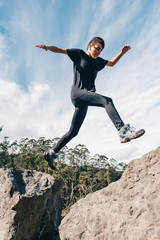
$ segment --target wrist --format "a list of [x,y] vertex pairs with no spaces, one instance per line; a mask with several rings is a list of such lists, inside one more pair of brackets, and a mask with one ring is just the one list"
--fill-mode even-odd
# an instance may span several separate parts
[[125,54],[122,50],[120,53],[121,57],[122,56]]

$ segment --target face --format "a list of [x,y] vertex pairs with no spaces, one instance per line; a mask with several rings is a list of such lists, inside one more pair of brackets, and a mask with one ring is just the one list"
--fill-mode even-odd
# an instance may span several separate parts
[[100,54],[103,49],[101,44],[99,43],[91,44],[93,43],[91,43],[88,48],[87,53],[89,56],[96,59]]

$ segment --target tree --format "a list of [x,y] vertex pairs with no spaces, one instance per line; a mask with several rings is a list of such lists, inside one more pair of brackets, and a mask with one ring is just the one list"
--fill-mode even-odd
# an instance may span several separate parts
[[58,140],[58,138],[52,139],[46,139],[42,137],[36,140],[32,139],[24,138],[10,142],[6,136],[1,144],[0,142],[0,167],[12,168],[21,170],[26,169],[35,170],[45,172],[50,174],[54,176],[54,177],[63,181],[63,187],[61,193],[62,197],[63,217],[68,211],[71,205],[81,198],[85,197],[89,193],[96,191],[105,187],[110,183],[119,179],[127,165],[123,163],[119,163],[114,159],[109,159],[104,155],[100,155],[96,154],[94,157],[90,156],[90,153],[84,144],[79,144],[73,149],[65,147],[61,150],[59,154],[59,158],[56,164],[56,171],[51,170],[46,162],[43,157],[43,153],[49,149],[54,147]]

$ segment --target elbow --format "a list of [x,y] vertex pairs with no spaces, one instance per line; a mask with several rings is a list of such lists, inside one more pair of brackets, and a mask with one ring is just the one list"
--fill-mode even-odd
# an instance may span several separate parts
[[107,66],[113,67],[115,64],[114,62],[110,61],[109,60]]
[[112,62],[111,62],[110,65],[110,67],[112,67],[116,64]]

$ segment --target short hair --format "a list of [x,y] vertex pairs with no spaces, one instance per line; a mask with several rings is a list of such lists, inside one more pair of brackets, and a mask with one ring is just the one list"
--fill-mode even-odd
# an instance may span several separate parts
[[93,37],[89,43],[88,42],[87,50],[90,44],[91,44],[95,45],[93,44],[100,43],[102,47],[103,50],[105,46],[105,44],[104,40],[100,37],[95,37],[94,38]]

